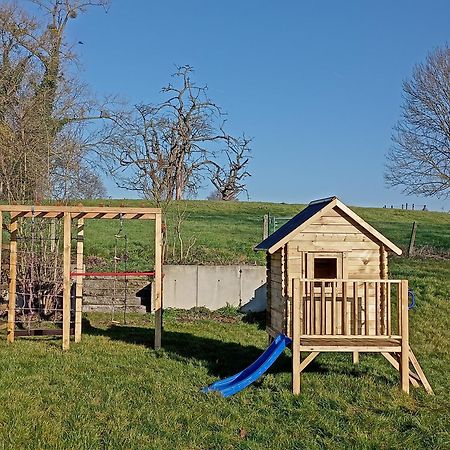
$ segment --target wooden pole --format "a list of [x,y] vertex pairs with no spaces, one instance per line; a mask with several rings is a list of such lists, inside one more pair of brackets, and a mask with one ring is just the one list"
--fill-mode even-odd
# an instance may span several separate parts
[[293,293],[292,297],[293,301],[292,308],[292,390],[294,395],[299,395],[301,386],[301,378],[300,366],[301,362],[300,347],[300,338],[302,327],[301,319],[302,309],[303,285],[300,279],[293,279],[292,289]]
[[417,224],[414,220],[412,227],[410,242],[408,248],[408,257],[413,256],[416,236],[417,226]]
[[3,212],[0,211],[0,286],[1,288],[2,280],[2,255],[3,237]]
[[[77,343],[81,341],[82,335],[82,314],[83,292],[83,276],[77,276],[76,281],[75,304],[75,342]],[[84,219],[78,219],[77,224],[77,252],[76,271],[82,274],[84,265],[83,259],[84,249]]]
[[400,365],[401,371],[401,388],[405,393],[409,393],[409,334],[408,311],[408,280],[402,280],[400,285],[400,289],[401,295],[399,299],[401,303],[401,360]]
[[163,312],[162,285],[162,220],[161,213],[157,213],[155,220],[155,279],[154,277],[155,288],[154,292],[155,296],[154,300],[155,314],[155,339],[154,346],[155,350],[160,349],[162,340]]
[[71,261],[71,214],[68,212],[64,212],[64,237],[63,260],[63,333],[62,350],[68,350],[70,346],[70,329],[71,289],[70,269]]
[[7,343],[14,343],[15,319],[16,295],[17,275],[17,241],[18,221],[18,217],[11,215],[10,228],[10,273],[9,292],[8,313],[7,336]]

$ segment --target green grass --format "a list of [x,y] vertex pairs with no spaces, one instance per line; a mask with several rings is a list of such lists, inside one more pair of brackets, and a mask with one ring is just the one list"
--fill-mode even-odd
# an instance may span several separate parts
[[[230,264],[235,263],[264,264],[264,254],[260,252],[256,253],[252,250],[262,239],[262,225],[263,215],[268,212],[276,216],[291,217],[298,213],[306,205],[295,205],[253,202],[231,202],[187,201],[174,204],[173,209],[178,209],[186,213],[186,218],[183,224],[182,233],[185,247],[194,242],[188,258],[182,262],[205,264]],[[367,208],[353,208],[358,214],[395,243],[406,250],[408,245],[413,221],[418,223],[416,242],[417,247],[428,246],[437,251],[450,249],[450,215],[445,213]],[[93,258],[87,260],[91,268],[111,267],[114,254],[115,236],[119,227],[118,221],[108,220],[91,220],[86,222],[86,256],[101,256],[101,262]],[[153,259],[153,225],[147,221],[125,221],[125,229],[129,243],[129,268],[146,269]],[[141,201],[127,200],[126,204],[132,206],[142,205]],[[180,261],[173,258],[169,248],[168,263]],[[122,203],[118,201],[109,201],[111,205]],[[123,249],[123,241],[118,244]],[[169,230],[172,223],[169,219]]]
[[232,398],[224,399],[216,395],[203,395],[200,387],[240,370],[257,357],[268,341],[263,322],[248,319],[229,308],[215,314],[201,309],[190,312],[168,310],[165,316],[164,350],[152,351],[153,325],[151,316],[131,316],[127,325],[109,327],[106,315],[89,315],[82,343],[72,345],[70,351],[62,353],[59,339],[18,339],[12,347],[0,341],[0,403],[0,448],[98,448],[211,449],[418,448],[448,449],[450,445],[450,384],[448,374],[450,359],[450,261],[396,259],[392,265],[393,277],[409,277],[417,296],[417,307],[410,312],[412,346],[433,386],[436,396],[427,396],[423,389],[413,389],[410,397],[400,392],[398,373],[380,356],[362,355],[360,365],[354,367],[348,354],[323,354],[304,372],[301,396],[296,398],[290,394],[290,360],[288,351],[261,380]]
[[[410,397],[399,391],[399,374],[379,355],[362,355],[359,366],[353,366],[349,354],[321,354],[308,368],[302,378],[302,395],[296,398],[290,394],[290,352],[282,356],[264,377],[242,392],[228,399],[200,393],[201,387],[244,368],[262,352],[268,342],[263,321],[241,315],[230,307],[214,313],[200,308],[191,312],[170,310],[165,313],[164,348],[158,352],[151,349],[154,333],[152,316],[131,315],[127,325],[109,326],[108,316],[88,314],[82,342],[63,354],[57,338],[20,338],[11,346],[7,345],[2,334],[0,342],[0,448],[73,449],[142,449],[298,449],[347,448],[362,449],[421,448],[450,449],[450,262],[449,258],[427,259],[400,257],[390,261],[390,277],[408,279],[416,294],[417,305],[410,313],[411,345],[437,395],[428,397],[423,389],[412,389]],[[190,215],[185,226],[186,239],[192,232],[197,238],[196,259],[205,262],[262,262],[251,250],[261,235],[261,215],[268,211],[279,216],[296,214],[300,206],[250,203],[189,202]],[[418,243],[448,252],[450,248],[450,224],[448,215],[435,213],[365,209],[355,211],[402,247],[407,245],[412,220],[418,221]],[[118,223],[92,221],[86,230],[88,248],[92,255],[101,255],[105,261],[111,256],[110,230],[113,242]],[[127,231],[139,244],[132,255],[142,259],[142,249],[151,249],[150,241],[142,241],[141,222],[128,222]]]

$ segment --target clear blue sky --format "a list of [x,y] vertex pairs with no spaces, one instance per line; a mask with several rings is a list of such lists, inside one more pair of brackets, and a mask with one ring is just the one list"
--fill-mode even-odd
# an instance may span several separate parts
[[[251,200],[296,203],[336,194],[347,204],[377,206],[406,203],[429,204],[433,209],[450,208],[449,201],[405,197],[400,191],[385,188],[383,178],[384,156],[390,145],[391,130],[400,113],[402,80],[410,76],[413,65],[425,59],[428,50],[450,41],[450,2],[446,0],[415,1],[397,0],[260,1],[254,0],[201,1],[197,0],[113,0],[107,14],[101,9],[91,11],[70,24],[70,40],[85,42],[78,46],[83,78],[95,92],[102,94],[119,94],[133,102],[153,102],[158,100],[158,92],[167,82],[176,65],[190,64],[196,69],[195,81],[208,84],[211,97],[228,112],[230,131],[254,136],[253,157],[248,188]],[[111,195],[118,197],[128,196],[108,182]],[[203,199],[212,188],[207,187],[199,195]]]

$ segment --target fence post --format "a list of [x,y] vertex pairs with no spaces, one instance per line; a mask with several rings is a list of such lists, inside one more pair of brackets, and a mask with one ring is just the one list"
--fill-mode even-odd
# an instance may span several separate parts
[[269,234],[269,213],[263,215],[263,240],[267,238]]
[[292,388],[293,394],[297,395],[300,394],[301,383],[300,360],[301,357],[300,352],[300,340],[302,324],[301,321],[301,316],[303,292],[303,285],[300,279],[293,279],[292,283],[292,362]]
[[8,311],[7,338],[7,342],[10,343],[14,342],[15,332],[15,320],[16,298],[17,276],[17,245],[18,223],[18,215],[11,215],[10,224],[10,260],[9,265],[10,273],[9,288]]
[[401,363],[400,367],[401,383],[401,388],[405,393],[409,393],[409,334],[408,311],[408,280],[402,280],[400,286],[401,298],[398,299],[401,303]]
[[414,220],[412,227],[411,235],[408,250],[408,257],[412,256],[414,253],[415,240],[416,236],[417,224]]

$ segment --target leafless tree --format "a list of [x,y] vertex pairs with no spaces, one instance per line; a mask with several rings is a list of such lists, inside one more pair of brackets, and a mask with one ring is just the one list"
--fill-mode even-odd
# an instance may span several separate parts
[[84,87],[74,78],[68,75],[75,61],[73,47],[66,40],[68,22],[91,6],[106,6],[106,0],[30,0],[39,8],[39,16],[34,16],[16,3],[3,2],[0,6],[0,171],[2,178],[0,197],[13,201],[33,200],[38,201],[51,196],[53,189],[51,184],[54,170],[62,171],[57,165],[61,158],[61,153],[68,154],[68,149],[57,145],[62,142],[61,135],[69,136],[67,129],[90,117],[93,104],[86,95]]
[[426,62],[416,65],[411,79],[404,82],[403,87],[404,100],[401,118],[395,127],[392,139],[393,145],[387,156],[387,163],[385,178],[388,185],[393,186],[401,186],[406,193],[428,196],[448,197],[450,193],[450,48],[446,45],[436,49],[428,55]]
[[[225,152],[230,162],[238,156],[240,165],[244,162],[244,154],[248,153],[248,138],[236,139],[224,132],[225,114],[207,95],[207,86],[199,86],[191,78],[193,70],[190,66],[181,66],[174,75],[175,84],[170,84],[163,88],[162,92],[167,98],[163,102],[154,105],[140,104],[129,110],[112,111],[104,112],[105,126],[96,145],[97,149],[120,187],[136,191],[146,198],[154,200],[158,205],[163,206],[174,200],[179,200],[196,193],[206,175],[208,166]],[[245,152],[240,155],[238,147],[245,146]],[[243,178],[236,177],[241,186]],[[225,150],[220,149],[226,143]]]
[[244,180],[251,175],[246,169],[250,159],[249,152],[249,144],[252,141],[244,136],[240,138],[235,138],[228,136],[226,140],[227,147],[225,153],[224,151],[227,160],[225,164],[213,160],[209,160],[205,162],[210,175],[210,180],[217,192],[217,198],[225,201],[236,200],[238,196],[241,192],[246,192],[246,185]]

